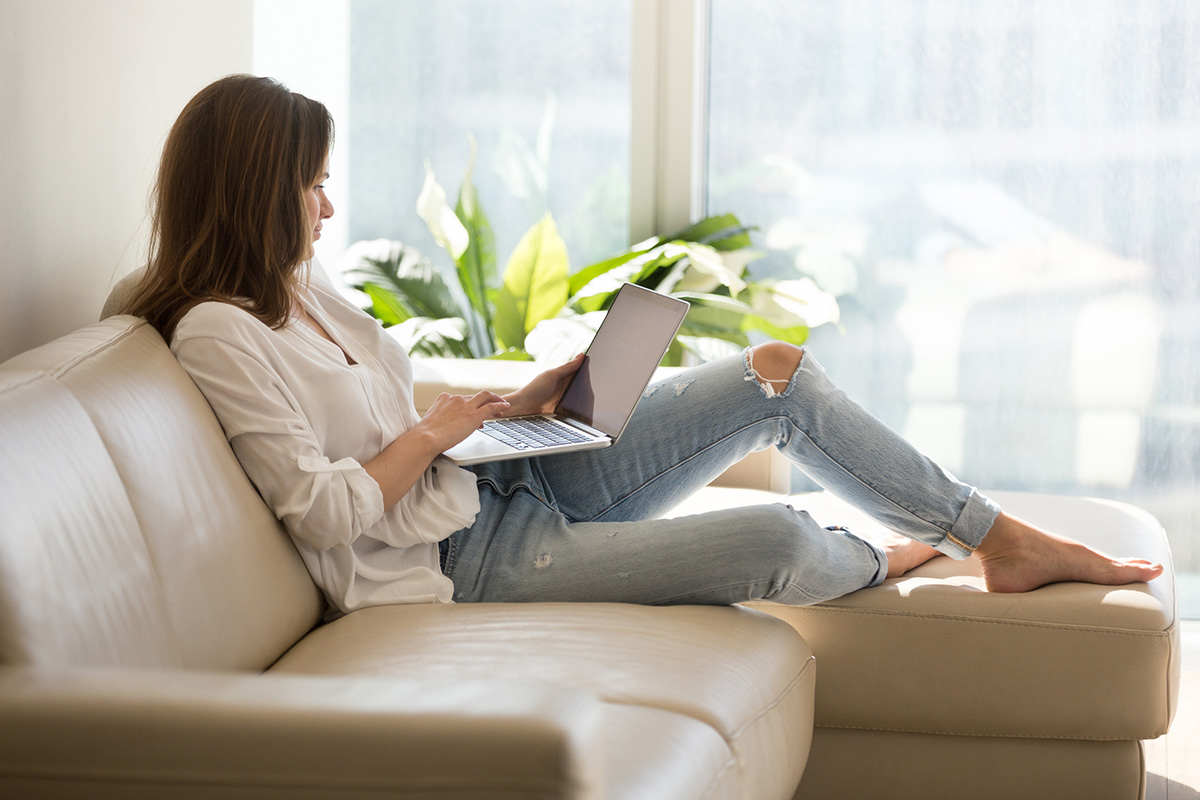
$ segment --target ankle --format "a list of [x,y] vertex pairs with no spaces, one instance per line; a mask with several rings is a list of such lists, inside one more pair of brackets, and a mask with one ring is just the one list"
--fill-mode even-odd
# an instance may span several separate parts
[[975,550],[975,555],[985,558],[1001,553],[1022,549],[1029,544],[1030,536],[1045,535],[1042,531],[1021,520],[1001,511]]

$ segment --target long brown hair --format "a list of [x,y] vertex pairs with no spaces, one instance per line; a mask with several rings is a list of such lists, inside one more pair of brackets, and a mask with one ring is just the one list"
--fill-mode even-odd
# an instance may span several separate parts
[[149,262],[145,273],[123,311],[146,318],[169,342],[178,323],[191,307],[208,299],[236,302],[272,328],[282,327],[290,315],[297,272],[312,256],[312,230],[316,221],[308,219],[303,193],[320,181],[333,138],[333,120],[324,105],[293,92],[272,79],[233,74],[207,86],[186,105],[167,137],[154,190]]

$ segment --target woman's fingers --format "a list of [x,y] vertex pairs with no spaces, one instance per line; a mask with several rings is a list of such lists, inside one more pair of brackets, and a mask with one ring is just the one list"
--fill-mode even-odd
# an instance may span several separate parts
[[483,391],[469,398],[469,402],[476,411],[481,414],[480,425],[484,419],[502,417],[505,411],[510,407],[510,403],[502,397],[490,391]]
[[552,370],[560,378],[574,373],[581,367],[585,358],[585,353],[580,353],[570,361]]
[[481,407],[485,405],[498,402],[507,404],[507,402],[499,395],[489,391],[481,391],[467,399],[477,407]]
[[443,449],[451,447],[464,439],[474,430],[481,427],[486,420],[501,417],[509,406],[509,402],[493,392],[480,392],[474,395],[453,395],[446,393],[439,395],[420,423],[435,434],[443,444]]
[[465,418],[475,422],[476,427],[486,419],[501,416],[510,405],[508,401],[493,392],[480,392],[472,396],[440,394],[427,414],[426,419],[443,415],[451,420]]

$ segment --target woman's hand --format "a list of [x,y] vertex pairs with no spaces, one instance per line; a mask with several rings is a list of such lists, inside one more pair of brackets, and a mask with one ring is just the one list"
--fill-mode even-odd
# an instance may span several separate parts
[[416,427],[431,436],[431,440],[439,453],[460,443],[487,420],[504,416],[510,405],[506,399],[492,392],[483,391],[471,396],[453,395],[445,393],[438,396]]
[[520,416],[552,412],[561,398],[571,377],[578,371],[584,362],[585,354],[579,354],[569,362],[558,367],[542,372],[523,388],[504,397],[510,404],[503,416]]

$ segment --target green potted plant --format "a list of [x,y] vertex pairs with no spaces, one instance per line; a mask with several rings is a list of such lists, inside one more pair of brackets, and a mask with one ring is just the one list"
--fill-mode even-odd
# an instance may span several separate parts
[[836,320],[837,302],[810,280],[751,280],[746,266],[760,254],[752,248],[750,230],[731,214],[711,216],[668,236],[654,237],[608,259],[571,271],[566,247],[549,212],[528,229],[510,255],[502,272],[497,267],[492,228],[478,201],[472,178],[475,154],[473,141],[471,158],[453,209],[429,165],[416,209],[437,242],[455,263],[456,288],[427,257],[400,242],[382,239],[355,243],[339,263],[348,284],[365,294],[367,307],[413,355],[565,361],[585,347],[620,286],[628,281],[684,299],[692,306],[663,364],[679,365],[688,355],[705,361],[741,350],[757,335],[799,344],[806,340],[810,326]]

